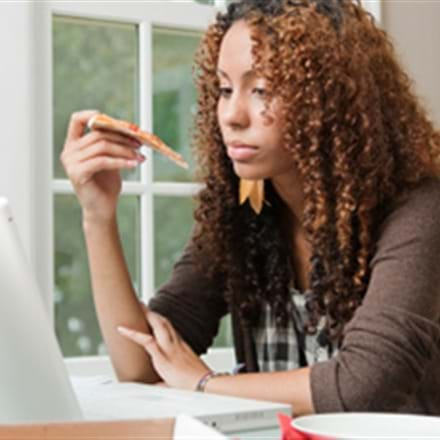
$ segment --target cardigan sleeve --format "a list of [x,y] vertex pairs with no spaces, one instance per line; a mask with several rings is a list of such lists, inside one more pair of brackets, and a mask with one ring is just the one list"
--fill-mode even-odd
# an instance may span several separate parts
[[154,311],[164,316],[169,320],[180,335],[197,354],[205,353],[211,345],[218,331],[220,319],[228,312],[223,292],[223,287],[221,279],[209,278],[204,275],[196,263],[194,253],[194,246],[190,240],[185,247],[181,257],[174,266],[171,276],[168,282],[161,286],[149,303],[149,307]]
[[425,373],[427,366],[435,357],[440,360],[440,268],[439,264],[440,246],[440,185],[434,182],[417,189],[400,205],[392,212],[384,223],[371,264],[371,276],[364,301],[346,327],[343,343],[337,354],[330,360],[311,366],[311,383],[312,399],[316,412],[361,411],[394,411],[403,406],[409,397],[415,393]]

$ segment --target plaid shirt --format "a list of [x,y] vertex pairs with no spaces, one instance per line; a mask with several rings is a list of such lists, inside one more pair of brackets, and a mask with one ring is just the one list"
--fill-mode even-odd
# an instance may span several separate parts
[[[253,331],[254,338],[258,362],[259,370],[263,372],[291,370],[300,367],[329,359],[329,354],[326,348],[320,346],[317,340],[317,336],[323,327],[323,318],[321,321],[316,335],[304,335],[303,327],[307,314],[305,307],[305,297],[297,290],[291,287],[292,300],[288,305],[289,316],[288,325],[284,328],[277,328],[274,313],[269,303],[263,304],[261,317],[257,326]],[[304,359],[301,363],[301,350],[298,342],[298,338],[303,338],[305,349],[303,355]]]

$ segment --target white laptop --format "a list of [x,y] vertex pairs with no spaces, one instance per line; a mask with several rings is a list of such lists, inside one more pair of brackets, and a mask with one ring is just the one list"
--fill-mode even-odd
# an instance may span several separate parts
[[108,381],[80,379],[70,380],[56,339],[45,310],[37,284],[23,250],[7,199],[0,197],[0,424],[77,420],[133,419],[174,417],[182,413],[190,415],[226,433],[256,429],[269,429],[277,426],[277,413],[291,414],[289,405],[179,390],[156,386]]

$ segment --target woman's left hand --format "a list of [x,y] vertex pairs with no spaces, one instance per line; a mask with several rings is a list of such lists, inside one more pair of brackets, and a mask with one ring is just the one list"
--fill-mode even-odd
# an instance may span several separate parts
[[120,334],[128,338],[143,347],[151,357],[154,367],[165,383],[169,386],[184,389],[195,390],[198,383],[202,376],[210,371],[209,367],[202,361],[182,339],[168,320],[164,317],[148,309],[148,307],[144,306],[145,314],[148,322],[152,330],[153,335],[149,335],[120,325],[117,329]]

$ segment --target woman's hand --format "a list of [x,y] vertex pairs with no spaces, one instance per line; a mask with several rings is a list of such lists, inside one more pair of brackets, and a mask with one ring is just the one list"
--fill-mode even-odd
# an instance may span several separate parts
[[72,114],[63,151],[60,158],[67,175],[72,183],[82,208],[84,217],[96,220],[110,220],[116,213],[117,199],[121,189],[121,183],[120,170],[134,168],[146,159],[137,151],[141,144],[136,140],[129,137],[107,131],[93,131],[84,135],[84,130],[90,117],[99,112],[95,111],[82,111]]
[[162,316],[149,310],[147,307],[144,307],[147,320],[152,330],[153,335],[149,335],[121,326],[118,327],[119,333],[143,347],[151,357],[154,368],[168,386],[182,389],[195,390],[199,381],[204,374],[210,371],[209,367],[201,360],[181,338],[168,320]]

